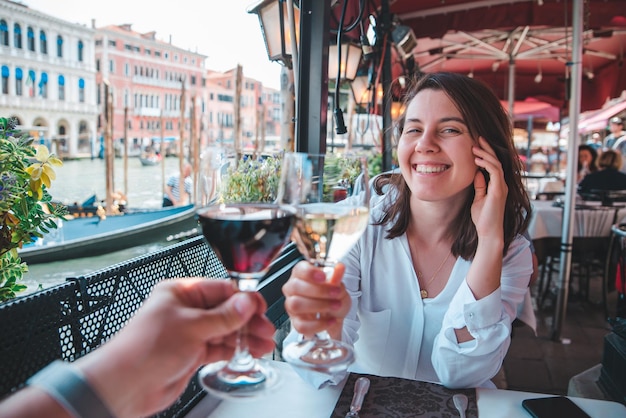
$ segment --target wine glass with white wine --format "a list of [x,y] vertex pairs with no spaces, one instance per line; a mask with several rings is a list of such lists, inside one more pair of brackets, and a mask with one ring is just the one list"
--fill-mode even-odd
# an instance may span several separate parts
[[[330,183],[324,180],[324,162],[327,156],[302,153],[287,153],[284,157],[282,167],[280,202],[295,207],[296,218],[292,234],[292,238],[305,259],[312,264],[322,268],[326,273],[327,277],[331,277],[335,266],[349,251],[362,235],[368,225],[369,213],[369,189],[366,157],[357,156],[341,156],[335,162],[335,173],[340,179],[335,178],[329,191],[325,193],[323,185]],[[297,367],[330,373],[344,371],[354,360],[354,353],[351,347],[343,342],[331,339],[328,333],[324,331],[316,334],[313,338],[300,340],[284,347],[282,354],[284,360]]]

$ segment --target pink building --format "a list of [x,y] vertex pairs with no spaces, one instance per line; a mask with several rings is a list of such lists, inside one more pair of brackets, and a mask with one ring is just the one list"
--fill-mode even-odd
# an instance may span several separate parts
[[187,149],[191,131],[191,120],[192,102],[195,97],[197,112],[198,98],[202,96],[204,84],[204,64],[206,56],[183,49],[157,39],[155,32],[141,33],[133,31],[130,24],[99,27],[96,32],[95,47],[97,94],[97,102],[102,112],[98,125],[99,137],[104,137],[104,126],[105,82],[108,82],[113,95],[113,138],[118,150],[123,149],[123,139],[126,131],[129,141],[129,155],[138,154],[141,148],[153,144],[159,149],[162,131],[169,150],[175,153],[178,149],[178,140],[181,135],[181,98],[184,88],[184,119],[183,138]]

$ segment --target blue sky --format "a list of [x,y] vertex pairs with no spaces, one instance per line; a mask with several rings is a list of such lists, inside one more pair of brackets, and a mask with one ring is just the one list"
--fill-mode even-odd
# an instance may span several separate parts
[[242,65],[245,76],[255,78],[267,86],[278,89],[280,85],[280,64],[268,60],[257,16],[247,13],[247,9],[256,0],[88,0],[20,0],[25,4],[34,9],[74,23],[79,23],[90,26],[92,18],[96,20],[96,26],[115,24],[133,23],[133,29],[139,32],[157,31],[157,39],[168,41],[171,34],[173,44],[179,47],[192,50],[208,56],[206,63],[207,68],[220,71],[232,69],[238,64]]

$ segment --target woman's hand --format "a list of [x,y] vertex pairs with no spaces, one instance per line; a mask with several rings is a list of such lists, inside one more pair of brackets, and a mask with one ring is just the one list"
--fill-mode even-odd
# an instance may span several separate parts
[[285,308],[290,318],[292,326],[299,332],[308,337],[325,330],[329,332],[331,338],[340,340],[343,324],[343,320],[349,311],[351,305],[351,301],[346,289],[341,280],[345,270],[345,266],[339,262],[335,267],[329,281],[323,269],[314,266],[304,261],[297,264],[292,271],[291,277],[283,287],[283,293],[286,297]]
[[[474,180],[475,195],[471,210],[471,215],[477,231],[478,237],[488,237],[503,240],[503,229],[506,198],[508,193],[508,187],[505,181],[502,166],[494,151],[485,139],[481,137],[479,139],[479,146],[474,146],[473,151],[476,157],[475,160],[476,165],[481,169],[477,171]],[[490,178],[488,185],[482,170],[488,173]]]
[[[502,166],[494,151],[484,138],[479,137],[479,146],[474,146],[473,151],[476,156],[475,163],[481,170],[477,171],[474,180],[475,195],[471,210],[472,219],[475,225],[478,237],[478,246],[471,266],[466,278],[467,283],[477,300],[487,296],[500,287],[500,278],[502,270],[502,256],[504,245],[504,214],[508,187],[505,181]],[[457,330],[457,337],[459,342],[466,341],[472,338],[466,329]],[[488,185],[482,170],[486,171],[489,175],[489,181]]]

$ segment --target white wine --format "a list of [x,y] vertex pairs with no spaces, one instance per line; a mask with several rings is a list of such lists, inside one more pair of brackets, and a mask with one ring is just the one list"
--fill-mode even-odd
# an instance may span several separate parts
[[308,261],[319,266],[333,266],[348,252],[361,236],[368,224],[368,207],[329,203],[314,203],[301,205],[297,208],[296,219],[293,231],[293,238],[299,250]]

